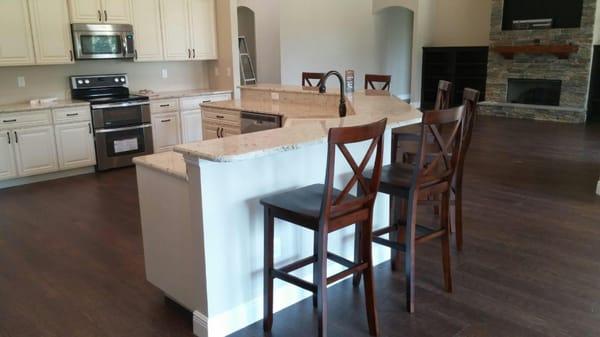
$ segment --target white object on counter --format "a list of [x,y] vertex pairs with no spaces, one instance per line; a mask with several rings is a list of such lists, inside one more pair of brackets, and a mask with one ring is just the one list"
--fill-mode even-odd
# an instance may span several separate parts
[[55,97],[49,97],[51,98],[33,99],[29,101],[30,105],[33,106],[46,105],[57,102],[59,98]]
[[597,184],[596,190],[596,194],[600,196],[600,179]]

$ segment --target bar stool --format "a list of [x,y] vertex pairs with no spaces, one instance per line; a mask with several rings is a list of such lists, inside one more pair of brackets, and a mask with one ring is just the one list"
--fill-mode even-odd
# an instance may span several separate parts
[[[391,78],[393,78],[389,75],[384,75],[366,74],[365,77],[364,90],[370,89],[375,90],[389,91],[390,90]],[[375,84],[381,84],[381,88],[379,89],[378,90]]]
[[[373,208],[378,189],[383,157],[383,135],[387,119],[375,123],[358,127],[333,128],[329,130],[327,161],[325,184],[318,184],[275,195],[262,199],[261,203],[264,207],[265,234],[264,245],[264,316],[263,327],[266,333],[271,331],[273,320],[273,280],[277,278],[312,292],[313,300],[318,312],[318,336],[322,337],[327,336],[327,285],[357,273],[365,276],[366,307],[370,334],[374,336],[378,335],[378,325],[376,316],[371,249],[371,236],[365,236],[356,244],[361,258],[353,262],[327,250],[328,234],[338,230],[355,224],[367,233],[371,233],[372,229]],[[274,222],[276,218],[295,224],[315,232],[314,255],[279,268],[274,268]],[[332,187],[335,177],[336,147],[341,152],[353,171],[353,176],[341,191]],[[345,145],[370,140],[370,145],[363,159],[357,164]],[[314,263],[313,284],[289,274],[293,271]],[[348,269],[327,278],[327,258],[348,268]],[[370,173],[370,179],[368,184],[362,174],[375,152],[374,168]],[[357,184],[361,193],[357,196],[350,195],[350,191]]]
[[[372,232],[373,242],[392,248],[391,259],[392,270],[398,269],[401,251],[405,253],[405,269],[407,285],[407,310],[412,313],[414,309],[415,265],[415,245],[438,238],[442,241],[444,284],[446,292],[452,292],[452,282],[450,262],[449,198],[454,172],[458,164],[464,126],[465,107],[461,106],[453,109],[428,111],[423,114],[418,152],[413,165],[402,163],[394,163],[384,166],[381,171],[379,191],[391,195],[390,226]],[[417,203],[421,196],[440,193],[442,197],[439,229],[434,229],[416,224]],[[359,284],[361,275],[354,274],[354,286]],[[430,135],[437,149],[432,150],[428,143]],[[390,239],[385,239],[379,236],[390,233]],[[364,233],[357,231],[357,239]],[[371,172],[367,172],[367,182]],[[405,230],[404,236],[401,230],[402,226]]]
[[[324,73],[312,72],[303,72],[302,75],[302,86],[305,87],[319,87],[321,83],[321,80],[325,74]],[[311,80],[316,80],[317,82],[314,86]]]

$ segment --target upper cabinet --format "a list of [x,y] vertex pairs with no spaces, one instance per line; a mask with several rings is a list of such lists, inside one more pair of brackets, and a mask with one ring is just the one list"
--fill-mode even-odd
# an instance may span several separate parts
[[70,29],[69,15],[67,5],[64,0],[29,0],[29,5],[35,52],[35,59],[37,64],[64,64],[73,63],[74,59]]
[[160,6],[160,0],[131,0],[131,10],[135,36],[135,55],[134,59],[136,62],[153,61],[159,61],[163,60],[163,45],[161,29]]
[[129,0],[69,0],[69,5],[72,23],[101,23],[124,24],[131,23],[130,6]]
[[0,3],[0,66],[26,65],[30,65],[35,63],[33,46],[27,1],[23,0],[2,0]]
[[163,35],[166,60],[204,60],[216,58],[216,33],[215,4],[214,0],[161,0]]

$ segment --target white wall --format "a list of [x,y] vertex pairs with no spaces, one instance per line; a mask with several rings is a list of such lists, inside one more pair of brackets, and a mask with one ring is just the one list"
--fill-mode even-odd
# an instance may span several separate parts
[[238,6],[242,6],[247,7],[254,11],[255,15],[256,53],[256,61],[255,59],[257,78],[259,83],[280,83],[281,79],[280,42],[280,0],[237,0]]
[[[6,104],[27,101],[33,98],[46,97],[56,97],[61,98],[70,97],[70,91],[68,77],[72,75],[123,73],[129,74],[130,88],[133,92],[142,89],[151,89],[155,91],[162,91],[201,88],[209,88],[206,62],[165,62],[135,63],[130,61],[116,60],[105,60],[103,61],[79,61],[72,65],[29,66],[15,67],[0,67],[0,104]],[[24,76],[26,81],[26,88],[17,88],[17,76]],[[161,69],[168,69],[168,78],[164,80],[161,76]]]

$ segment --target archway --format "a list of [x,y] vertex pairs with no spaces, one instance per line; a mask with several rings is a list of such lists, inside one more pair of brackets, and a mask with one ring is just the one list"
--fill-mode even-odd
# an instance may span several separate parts
[[[256,33],[255,14],[253,10],[247,7],[243,6],[238,6],[237,10],[238,28],[238,37],[245,37],[246,39],[248,50],[248,54],[250,55],[253,68],[256,73],[257,66],[256,59],[257,55],[256,50]],[[258,73],[255,78],[258,78]]]

